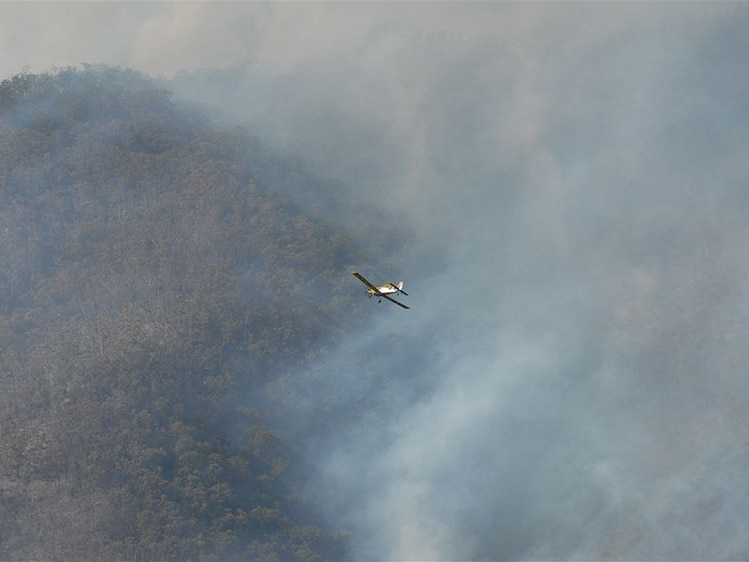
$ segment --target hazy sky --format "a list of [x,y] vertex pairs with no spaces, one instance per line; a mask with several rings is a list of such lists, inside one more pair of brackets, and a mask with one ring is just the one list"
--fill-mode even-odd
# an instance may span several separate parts
[[371,333],[355,334],[317,368],[324,374],[319,393],[342,387],[374,392],[376,407],[360,419],[338,420],[310,453],[318,472],[311,479],[334,524],[352,529],[361,559],[620,559],[627,560],[748,559],[749,498],[744,491],[749,461],[747,342],[749,335],[749,71],[749,5],[742,3],[41,3],[0,3],[0,74],[6,77],[27,67],[33,72],[79,63],[117,64],[168,77],[185,70],[237,66],[236,80],[186,88],[180,95],[214,106],[224,118],[245,122],[270,143],[298,151],[342,182],[343,195],[402,213],[416,241],[393,261],[401,263],[412,310],[374,308]]

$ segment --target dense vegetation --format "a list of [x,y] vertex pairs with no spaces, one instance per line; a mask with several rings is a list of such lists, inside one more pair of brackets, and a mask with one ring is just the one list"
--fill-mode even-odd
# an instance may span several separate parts
[[306,176],[301,166],[275,155],[242,130],[219,130],[172,102],[168,93],[138,73],[109,68],[87,67],[39,75],[21,74],[0,83],[0,538],[0,559],[340,559],[348,556],[345,533],[326,528],[289,476],[298,460],[280,430],[282,417],[267,391],[279,374],[320,353],[342,330],[339,311],[349,298],[327,288],[340,286],[343,271],[358,258],[355,243],[288,199],[277,195],[316,186],[323,200],[324,182]]

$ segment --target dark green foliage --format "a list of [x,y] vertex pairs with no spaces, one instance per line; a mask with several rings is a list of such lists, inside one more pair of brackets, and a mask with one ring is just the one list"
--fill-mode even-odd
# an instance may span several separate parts
[[343,300],[328,292],[353,260],[354,244],[275,194],[274,180],[305,184],[304,172],[273,155],[241,130],[217,131],[176,107],[165,92],[137,73],[108,68],[89,67],[41,75],[19,75],[0,83],[0,469],[0,559],[213,559],[314,560],[346,557],[344,535],[322,527],[286,475],[295,461],[265,406],[265,390],[278,373],[315,354],[342,331],[334,319]]

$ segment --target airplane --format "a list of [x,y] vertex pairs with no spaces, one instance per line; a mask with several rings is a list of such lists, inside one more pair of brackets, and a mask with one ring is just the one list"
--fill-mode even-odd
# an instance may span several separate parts
[[381,303],[381,299],[383,298],[405,309],[411,309],[408,307],[387,295],[401,293],[406,296],[409,294],[402,290],[403,285],[403,281],[399,281],[397,284],[389,283],[378,287],[372,284],[359,273],[355,271],[351,274],[358,279],[368,287],[368,295],[370,298],[374,296],[378,296],[378,303]]

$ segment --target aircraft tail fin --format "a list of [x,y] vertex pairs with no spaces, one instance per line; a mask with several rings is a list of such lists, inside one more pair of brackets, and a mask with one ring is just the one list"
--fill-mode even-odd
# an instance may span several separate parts
[[408,292],[407,294],[402,288],[404,284],[405,283],[401,280],[396,284],[392,285],[397,289],[397,291],[406,296],[408,296]]

